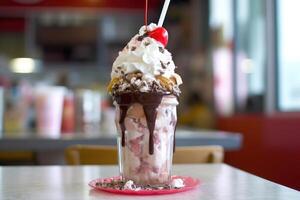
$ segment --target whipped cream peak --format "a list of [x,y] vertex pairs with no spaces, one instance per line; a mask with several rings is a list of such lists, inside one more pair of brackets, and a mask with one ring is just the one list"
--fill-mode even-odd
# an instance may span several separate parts
[[172,56],[170,52],[164,48],[162,44],[154,39],[147,36],[147,31],[151,31],[158,27],[153,23],[147,26],[142,26],[139,31],[139,34],[135,35],[126,46],[122,51],[120,51],[118,56],[114,62],[112,67],[111,78],[115,78],[123,76],[129,73],[140,72],[145,75],[146,79],[155,79],[155,76],[160,75],[169,78],[175,74],[175,65],[172,59]]

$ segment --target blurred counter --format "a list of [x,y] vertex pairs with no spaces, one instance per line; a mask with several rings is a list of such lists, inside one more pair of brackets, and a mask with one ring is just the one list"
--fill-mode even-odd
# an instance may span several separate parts
[[[60,149],[62,150],[71,145],[79,144],[100,145],[116,145],[116,136],[107,136],[85,135],[79,134],[81,135],[65,135],[59,138],[45,138],[37,136],[3,136],[0,140],[0,150],[30,150],[34,151],[47,150],[56,150]],[[232,133],[221,131],[213,131],[191,130],[179,129],[176,133],[176,146],[187,146],[210,145],[219,145],[223,146],[227,150],[236,150],[241,147],[242,137],[239,133]]]
[[[80,134],[74,134],[72,135],[63,135],[59,138],[46,138],[35,136],[3,136],[0,140],[0,151],[31,151],[35,152],[36,160],[37,164],[64,164],[63,152],[65,148],[71,145],[79,144],[98,145],[116,145],[116,136],[107,136]],[[221,131],[207,131],[199,130],[181,129],[176,130],[176,146],[187,146],[210,145],[219,145],[223,146],[226,151],[231,150],[237,150],[241,147],[242,143],[242,138],[241,134]]]

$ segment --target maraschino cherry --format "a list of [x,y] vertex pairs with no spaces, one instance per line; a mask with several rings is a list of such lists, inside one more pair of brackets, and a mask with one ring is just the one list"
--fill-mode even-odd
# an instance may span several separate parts
[[168,33],[166,29],[162,27],[159,27],[155,29],[149,32],[148,31],[148,36],[156,40],[161,43],[164,47],[167,45],[168,41]]

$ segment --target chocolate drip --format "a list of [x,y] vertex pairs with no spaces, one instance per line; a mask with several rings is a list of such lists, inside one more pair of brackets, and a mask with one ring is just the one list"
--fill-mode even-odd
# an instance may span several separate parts
[[149,154],[153,154],[154,152],[154,143],[153,134],[155,126],[155,123],[157,115],[157,110],[156,110],[159,105],[160,104],[164,94],[158,93],[141,93],[138,92],[134,93],[126,93],[114,96],[115,101],[120,105],[120,118],[119,122],[121,127],[122,135],[122,146],[125,146],[125,131],[126,129],[124,121],[125,121],[126,114],[130,106],[134,103],[140,103],[143,107],[144,112],[146,117],[148,129],[149,129]]
[[153,134],[154,131],[156,118],[157,114],[156,108],[157,108],[159,104],[152,104],[150,105],[143,105],[143,109],[146,117],[148,129],[149,129],[149,153],[152,155],[154,151],[154,147]]
[[122,137],[121,142],[123,147],[124,145],[125,147],[125,133],[126,129],[124,121],[125,121],[126,114],[129,107],[128,105],[120,105],[120,116],[119,123],[121,127]]

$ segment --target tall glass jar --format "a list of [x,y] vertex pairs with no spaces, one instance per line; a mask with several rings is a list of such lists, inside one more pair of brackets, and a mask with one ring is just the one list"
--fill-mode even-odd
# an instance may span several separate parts
[[172,95],[163,95],[159,101],[153,102],[147,97],[143,96],[142,101],[134,101],[135,97],[128,101],[123,101],[115,102],[116,110],[116,125],[119,133],[118,138],[119,163],[120,173],[125,181],[131,180],[140,185],[162,185],[170,183],[173,152],[174,148],[175,129],[177,121],[177,116],[176,107],[178,104],[177,98]]

